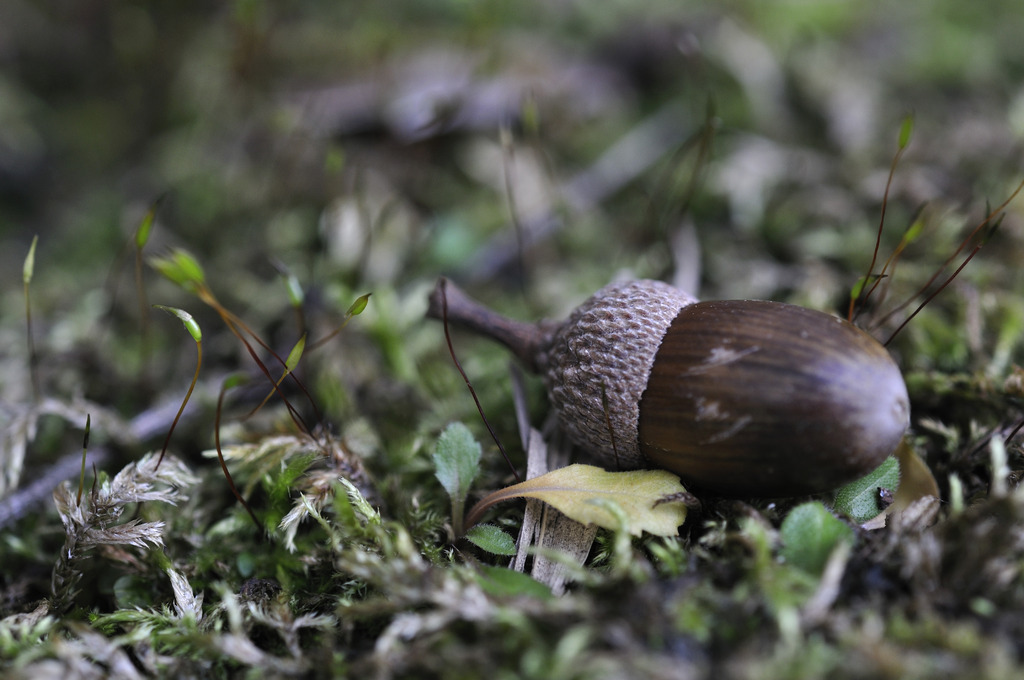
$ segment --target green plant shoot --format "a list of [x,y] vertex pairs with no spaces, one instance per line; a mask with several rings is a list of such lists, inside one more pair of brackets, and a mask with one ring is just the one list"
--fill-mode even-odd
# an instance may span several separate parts
[[175,249],[168,255],[149,258],[149,264],[161,274],[187,291],[198,295],[206,287],[204,271],[195,258],[185,250]]
[[23,265],[23,278],[26,318],[26,326],[30,371],[34,398],[38,400],[40,393],[37,356],[35,349],[32,328],[30,293],[30,285],[34,272],[35,253],[38,240],[38,234],[33,239]]
[[214,430],[215,448],[222,471],[236,500],[243,506],[257,527],[263,528],[255,513],[237,488],[227,466],[223,452],[220,436],[220,427],[224,398],[227,391],[246,382],[248,377],[241,373],[228,376],[223,382],[219,394],[216,410]]
[[370,297],[373,293],[367,293],[357,298],[349,307],[340,325],[325,337],[317,341],[311,345],[311,349],[316,348],[328,342],[340,333],[347,325],[352,318],[362,313],[366,308]]
[[901,125],[898,145],[900,150],[905,149],[908,145],[912,134],[914,119],[913,114],[908,114],[904,119]]
[[156,211],[163,197],[161,196],[155,200],[147,211],[136,230],[135,237],[135,243],[137,251],[141,252],[148,242],[155,219]]
[[864,523],[879,514],[878,492],[880,488],[895,492],[900,482],[900,469],[896,457],[890,456],[877,468],[867,475],[838,489],[834,495],[834,507],[837,512],[847,516],[857,523]]
[[516,554],[515,542],[511,536],[493,524],[477,524],[469,529],[466,533],[466,539],[483,550],[492,554],[504,556],[511,556]]
[[80,506],[83,491],[86,467],[86,459],[89,442],[91,427],[91,414],[87,414],[87,419],[84,433],[81,468],[79,485],[75,504]]
[[465,502],[473,481],[479,472],[479,463],[481,456],[481,447],[467,427],[462,422],[454,422],[447,426],[439,438],[433,456],[436,476],[450,497],[452,506],[452,526],[456,537],[462,537]]
[[786,561],[812,574],[820,574],[833,549],[841,542],[854,543],[855,535],[852,529],[834,516],[819,502],[809,502],[793,508],[780,526],[780,537],[783,543],[782,554]]
[[155,219],[157,209],[163,197],[161,196],[152,203],[136,229],[134,240],[135,246],[135,264],[134,271],[136,288],[138,295],[140,319],[143,339],[144,356],[149,357],[149,318],[148,311],[149,307],[144,288],[142,267],[143,263],[143,251],[150,237]]
[[289,269],[285,263],[273,259],[272,264],[280,276],[285,286],[289,302],[295,313],[300,335],[307,332],[304,310],[305,294],[301,283],[296,275]]
[[197,349],[197,363],[195,373],[187,392],[166,436],[156,467],[158,468],[164,457],[172,434],[192,394],[198,378],[202,362],[202,335],[200,327],[191,314],[176,308],[159,305],[153,305],[157,308],[161,309],[178,318],[195,341]]
[[[274,385],[274,389],[280,394],[296,426],[304,432],[310,433],[311,429],[294,406],[290,403],[246,336],[253,338],[258,345],[272,355],[284,367],[287,363],[239,317],[222,305],[206,283],[204,272],[196,259],[186,251],[176,248],[169,255],[151,258],[149,262],[156,270],[188,292],[194,294],[203,302],[213,308],[231,332],[237,337],[265,377]],[[314,409],[318,420],[320,415],[312,398],[301,382],[295,380],[299,387],[306,395]],[[288,370],[285,375],[291,374]]]
[[280,377],[275,382],[271,389],[261,402],[248,414],[250,416],[259,411],[270,399],[277,390],[288,375],[292,373],[297,366],[303,354],[306,343],[306,336],[304,333],[290,351],[285,361],[284,371]]

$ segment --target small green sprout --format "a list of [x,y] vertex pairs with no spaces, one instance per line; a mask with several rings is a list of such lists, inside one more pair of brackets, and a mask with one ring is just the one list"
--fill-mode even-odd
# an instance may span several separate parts
[[143,260],[143,251],[149,240],[155,220],[157,209],[163,198],[161,195],[152,203],[136,229],[134,240],[135,250],[135,282],[138,293],[140,317],[142,326],[143,344],[145,354],[148,358],[149,346],[148,304],[143,283],[143,274],[142,270]]
[[473,481],[479,473],[479,463],[481,456],[481,447],[467,427],[461,422],[450,423],[439,437],[433,457],[435,468],[435,475],[450,496],[452,507],[452,524],[455,537],[463,536],[463,523],[466,498]]
[[373,293],[367,293],[357,298],[349,307],[340,325],[327,335],[311,345],[311,349],[317,348],[331,340],[341,332],[347,325],[352,318],[362,313],[366,308],[370,297]]
[[38,238],[37,234],[33,239],[23,265],[23,278],[26,320],[27,339],[32,388],[34,398],[38,400],[40,393],[38,370],[38,359],[34,344],[32,326],[30,296],[30,285],[34,272],[35,255]]
[[86,468],[86,460],[91,428],[91,414],[87,414],[87,418],[84,432],[83,443],[82,457],[80,477],[78,490],[76,498],[76,504],[80,506],[83,491]]
[[167,433],[156,467],[158,468],[164,457],[172,434],[191,396],[197,382],[202,362],[202,334],[199,326],[190,313],[176,308],[159,305],[153,305],[157,308],[161,309],[175,316],[180,320],[195,342],[197,349],[197,363],[194,376],[180,407]]
[[782,554],[786,561],[809,573],[820,574],[834,548],[841,542],[854,543],[855,535],[852,529],[834,516],[819,502],[809,502],[793,508],[780,526],[780,536],[783,543]]
[[220,435],[220,428],[224,397],[227,391],[246,382],[247,378],[244,374],[239,373],[228,376],[223,382],[218,397],[215,419],[214,430],[215,448],[222,471],[236,500],[245,508],[257,527],[263,527],[254,512],[237,488],[227,466],[223,452]]
[[492,554],[503,556],[511,556],[516,554],[515,543],[511,536],[498,527],[492,524],[479,524],[470,528],[466,533],[465,538],[483,550]]

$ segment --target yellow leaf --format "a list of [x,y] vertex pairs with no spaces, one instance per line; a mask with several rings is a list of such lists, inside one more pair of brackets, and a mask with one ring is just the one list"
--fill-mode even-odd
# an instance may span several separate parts
[[940,497],[939,489],[932,473],[926,464],[904,438],[896,452],[900,467],[900,483],[895,495],[895,503],[900,509],[908,507],[914,502],[927,496]]
[[[469,514],[473,515],[502,500],[523,497],[535,498],[547,503],[569,517],[584,524],[593,524],[610,529],[625,528],[630,534],[638,536],[644,531],[659,536],[675,536],[687,513],[687,507],[680,499],[685,490],[677,476],[664,470],[642,470],[623,472],[610,472],[594,466],[576,464],[565,467],[498,491],[485,499]],[[608,508],[612,503],[622,512],[613,512]],[[622,527],[621,517],[626,519],[626,526]]]

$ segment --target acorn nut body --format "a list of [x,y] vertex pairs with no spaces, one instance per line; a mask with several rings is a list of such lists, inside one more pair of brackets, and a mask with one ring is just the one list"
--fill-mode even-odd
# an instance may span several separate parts
[[575,444],[611,469],[658,467],[673,471],[696,490],[729,496],[775,497],[808,494],[832,489],[871,471],[895,450],[909,422],[909,399],[900,371],[883,346],[851,323],[825,313],[783,303],[745,300],[699,302],[665,283],[643,280],[609,285],[581,304],[563,324],[523,324],[505,319],[476,304],[450,284],[441,283],[431,300],[431,316],[442,317],[440,290],[446,289],[448,318],[501,341],[544,378],[549,397],[563,427]]

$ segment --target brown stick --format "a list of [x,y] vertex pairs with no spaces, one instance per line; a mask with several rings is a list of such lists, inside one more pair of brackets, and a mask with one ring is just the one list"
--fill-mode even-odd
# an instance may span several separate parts
[[515,321],[493,311],[471,298],[443,276],[430,295],[427,316],[439,320],[443,318],[444,295],[447,299],[447,316],[448,322],[465,328],[503,344],[530,370],[536,373],[542,370],[546,346],[550,340],[550,333],[544,325]]

